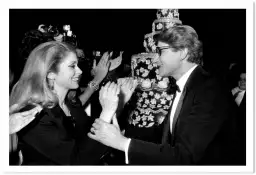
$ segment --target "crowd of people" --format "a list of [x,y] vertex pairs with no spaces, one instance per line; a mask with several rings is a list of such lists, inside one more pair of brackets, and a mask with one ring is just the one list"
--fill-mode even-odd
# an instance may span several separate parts
[[[85,55],[69,25],[64,25],[61,30],[52,26],[41,25],[35,30],[31,31],[25,35],[20,52],[25,61],[25,67],[16,82],[11,69],[9,85],[11,90],[9,106],[9,139],[10,165],[246,165],[246,112],[245,100],[246,94],[246,70],[238,64],[230,69],[230,76],[226,77],[237,83],[224,89],[218,78],[204,70],[202,56],[202,44],[195,29],[188,25],[182,24],[177,9],[159,9],[157,13],[157,18],[153,23],[152,33],[146,35],[144,44],[146,52],[133,55],[130,60],[131,66],[123,64],[123,50],[118,53],[94,51],[93,58],[89,58]],[[121,67],[122,76],[119,71]],[[235,73],[231,73],[236,68]]]

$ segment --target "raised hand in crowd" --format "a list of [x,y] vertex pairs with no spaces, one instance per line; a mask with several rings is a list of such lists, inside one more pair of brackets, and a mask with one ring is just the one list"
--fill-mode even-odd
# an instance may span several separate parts
[[96,60],[94,60],[93,65],[92,74],[94,77],[96,79],[101,82],[105,77],[107,74],[109,70],[110,64],[109,59],[112,55],[112,51],[110,54],[107,52],[105,52],[101,58],[98,64],[96,66]]
[[134,91],[138,84],[137,80],[131,77],[126,77],[128,78],[119,78],[117,83],[120,87],[121,96],[120,97],[122,100],[123,105],[125,105],[130,99]]
[[11,152],[17,150],[18,136],[17,138],[16,132],[20,131],[20,130],[33,120],[35,119],[35,115],[41,111],[42,109],[42,107],[38,105],[32,109],[28,111],[13,113],[16,109],[18,105],[16,103],[9,108],[9,152]]
[[89,83],[87,88],[84,91],[79,97],[80,101],[81,101],[82,105],[85,105],[88,100],[94,92],[96,90],[98,90],[100,84],[107,74],[109,69],[110,64],[109,60],[110,56],[111,58],[112,52],[110,54],[107,52],[105,52],[101,58],[101,59],[97,65],[96,64],[96,60],[94,60],[94,63],[93,68],[91,72],[94,77],[94,79]]
[[25,126],[33,120],[34,120],[36,114],[40,112],[42,109],[42,107],[38,105],[32,109],[27,111],[21,112],[13,113],[17,107],[19,105],[15,104],[9,108],[9,134],[13,134],[19,131]]
[[118,96],[120,92],[120,89],[118,85],[113,82],[112,83],[108,82],[106,85],[101,88],[99,95],[99,100],[102,107],[102,112],[100,116],[101,119],[107,122],[110,122],[116,111],[118,106],[119,97]]
[[123,51],[120,51],[120,52],[119,56],[115,58],[110,60],[110,66],[109,71],[111,71],[115,69],[121,64],[122,60]]

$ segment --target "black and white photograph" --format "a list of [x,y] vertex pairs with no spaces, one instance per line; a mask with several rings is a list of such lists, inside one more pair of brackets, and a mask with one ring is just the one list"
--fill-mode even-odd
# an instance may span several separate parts
[[[173,6],[169,2],[165,6],[146,8],[140,7],[132,8],[121,7],[91,8],[82,7],[72,8],[25,8],[9,7],[8,12],[9,33],[7,37],[9,45],[7,49],[9,56],[9,123],[9,159],[4,160],[6,165],[5,172],[41,172],[37,167],[44,167],[51,172],[65,172],[65,168],[72,168],[67,172],[73,172],[73,168],[79,166],[74,172],[87,172],[89,167],[91,172],[97,172],[103,169],[111,173],[114,167],[118,167],[120,172],[130,172],[135,166],[139,172],[158,172],[155,168],[179,172],[189,172],[181,167],[198,168],[195,172],[218,172],[215,168],[220,167],[220,172],[253,172],[254,152],[254,112],[252,107],[254,94],[253,65],[255,55],[252,46],[256,42],[253,34],[256,23],[252,21],[252,11],[255,16],[255,2],[251,1],[249,5],[233,8],[209,8],[189,8]],[[253,25],[248,30],[248,22]]]

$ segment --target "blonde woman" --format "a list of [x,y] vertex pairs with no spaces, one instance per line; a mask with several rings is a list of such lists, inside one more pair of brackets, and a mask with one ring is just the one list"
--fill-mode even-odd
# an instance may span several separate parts
[[[75,96],[68,95],[69,91],[73,89],[77,89],[82,72],[77,65],[78,61],[76,54],[75,48],[70,45],[60,42],[52,41],[37,46],[30,54],[20,79],[13,89],[10,98],[10,106],[17,104],[16,108],[10,115],[24,110],[27,111],[31,109],[36,105],[40,105],[42,109],[28,125],[23,128],[17,133],[19,140],[19,144],[23,157],[22,165],[83,165],[98,164],[101,156],[105,153],[107,147],[94,140],[90,139],[87,135],[93,122],[94,117],[88,117],[84,111],[80,99]],[[110,122],[116,110],[118,101],[119,87],[113,83],[107,83],[100,92],[100,100],[102,107],[102,111],[99,117],[106,122]],[[105,56],[108,57],[107,53]]]

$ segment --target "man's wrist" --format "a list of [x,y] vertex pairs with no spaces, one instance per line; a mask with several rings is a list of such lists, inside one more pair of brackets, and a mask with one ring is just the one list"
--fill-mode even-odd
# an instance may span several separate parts
[[120,146],[119,150],[124,151],[125,152],[126,150],[127,152],[129,147],[130,141],[132,139],[128,138],[127,138],[123,136],[120,142]]

